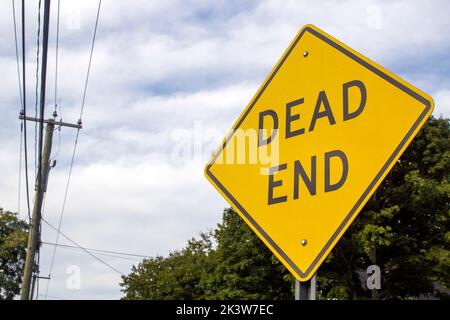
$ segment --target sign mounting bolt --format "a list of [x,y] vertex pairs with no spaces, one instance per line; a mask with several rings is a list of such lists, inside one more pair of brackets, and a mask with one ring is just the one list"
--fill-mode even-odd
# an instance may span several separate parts
[[304,246],[307,244],[307,240],[306,239],[302,239],[301,241],[301,245]]
[[304,51],[303,54],[304,57],[307,57],[308,55],[308,51]]

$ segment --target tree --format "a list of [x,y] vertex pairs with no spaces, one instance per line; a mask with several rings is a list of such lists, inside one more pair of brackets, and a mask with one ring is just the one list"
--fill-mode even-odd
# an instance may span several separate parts
[[365,271],[369,265],[378,265],[382,272],[382,283],[380,291],[372,291],[372,298],[406,298],[434,293],[434,284],[437,283],[449,289],[450,269],[449,193],[450,157],[449,120],[431,117],[421,131],[408,148],[337,245],[319,272],[319,287],[323,296],[329,298],[367,298],[369,293],[363,290],[357,271]]
[[232,209],[224,209],[222,221],[213,232],[203,233],[199,240],[191,239],[184,249],[170,253],[168,258],[158,257],[141,262],[137,267],[133,267],[130,274],[122,277],[121,285],[125,294],[124,299],[286,299],[292,297],[291,286],[292,278],[288,272],[244,222]]
[[213,233],[217,246],[210,256],[214,263],[215,268],[212,272],[206,274],[203,280],[206,296],[211,299],[290,299],[292,295],[292,278],[289,273],[240,217],[231,209],[226,209],[223,213],[222,221]]
[[[341,239],[318,271],[318,291],[321,299],[392,299],[413,298],[423,294],[434,294],[434,284],[438,283],[445,288],[450,288],[450,244],[449,201],[450,187],[449,180],[450,159],[449,120],[431,117]],[[125,298],[136,299],[293,299],[293,277],[232,209],[225,209],[220,223],[215,230],[197,240],[192,239],[185,249],[170,254],[167,258],[159,257],[142,263],[123,279],[122,285],[126,294]],[[368,266],[376,264],[381,268],[381,290],[368,291],[362,286],[360,274],[365,272]]]
[[167,299],[200,299],[205,298],[204,291],[200,283],[205,274],[212,272],[213,267],[213,263],[209,256],[211,252],[211,234],[207,233],[203,233],[200,240],[191,239],[185,248],[179,251],[174,251],[166,258],[159,256],[151,259],[147,259],[142,262],[136,267],[133,266],[131,273],[127,276],[123,276],[121,285],[126,296],[122,298],[127,300],[138,299],[158,299],[162,300]]
[[16,214],[2,209],[0,207],[0,300],[7,299],[13,299],[20,291],[21,279],[25,262],[27,241],[28,237],[28,224],[24,221],[19,219]]

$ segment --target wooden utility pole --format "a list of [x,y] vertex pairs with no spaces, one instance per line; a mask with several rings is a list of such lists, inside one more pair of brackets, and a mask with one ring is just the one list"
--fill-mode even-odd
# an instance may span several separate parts
[[[41,187],[37,188],[35,196],[31,223],[29,233],[27,252],[23,276],[22,282],[21,299],[24,300],[28,300],[32,298],[30,292],[35,264],[35,256],[40,244],[40,236],[41,214],[43,200],[47,187],[48,178],[50,169],[50,159],[53,137],[53,133],[55,129],[55,125],[59,127],[69,127],[81,129],[81,120],[76,124],[68,123],[51,119],[42,121],[47,124],[42,157],[42,162],[41,171],[38,175],[39,183]],[[22,120],[39,122],[40,119],[29,117],[24,117],[22,113],[19,118]]]
[[40,174],[38,174],[38,178],[40,179],[41,189],[36,191],[31,223],[30,225],[26,259],[22,282],[21,299],[26,300],[31,299],[30,293],[30,289],[36,252],[38,247],[38,243],[40,230],[41,212],[43,199],[46,188],[46,183],[50,167],[49,161],[51,152],[54,127],[54,123],[48,123],[47,125],[42,160],[42,165]]
[[[56,126],[60,129],[63,127],[70,127],[78,129],[82,129],[81,120],[80,118],[76,124],[68,123],[56,120],[57,115],[56,110],[53,114],[53,119],[44,120],[45,108],[45,100],[47,61],[49,31],[50,9],[50,0],[45,0],[44,9],[42,52],[42,57],[40,99],[40,109],[39,118],[35,118],[26,116],[26,109],[22,110],[19,117],[21,120],[37,122],[39,125],[39,152],[38,156],[39,160],[39,165],[37,174],[36,189],[34,204],[30,225],[26,257],[22,280],[21,295],[21,300],[28,300],[32,299],[34,289],[33,273],[38,272],[36,262],[36,255],[39,251],[40,243],[41,212],[43,203],[44,195],[46,191],[50,167],[50,158],[54,131]],[[22,3],[22,19],[25,19],[24,10],[24,0]],[[45,138],[43,142],[43,129],[45,123],[46,127]],[[23,96],[25,100],[25,88]],[[42,278],[37,275],[35,278]],[[22,34],[24,38],[24,30]]]
[[51,149],[51,141],[53,130],[53,125],[50,131],[47,123],[47,131],[45,141],[45,145],[43,148],[43,132],[45,104],[46,75],[47,67],[48,40],[49,32],[50,8],[50,0],[45,0],[44,7],[43,35],[42,48],[41,86],[40,91],[40,110],[39,119],[35,119],[39,122],[39,134],[38,139],[39,143],[38,152],[39,163],[37,175],[37,188],[35,197],[32,217],[30,226],[26,260],[25,262],[21,293],[21,299],[26,300],[30,299],[30,292],[32,276],[37,245],[39,236],[40,220],[41,210],[44,191],[43,184],[44,178],[48,173],[48,159],[44,160],[47,150],[49,158]]

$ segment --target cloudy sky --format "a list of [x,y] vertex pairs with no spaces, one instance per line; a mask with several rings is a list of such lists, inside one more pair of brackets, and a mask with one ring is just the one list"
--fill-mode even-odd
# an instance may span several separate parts
[[[305,24],[312,23],[394,72],[435,98],[435,116],[450,117],[450,1],[320,1],[171,1],[133,1],[103,0],[81,132],[61,230],[82,246],[151,256],[164,255],[184,245],[189,238],[215,226],[227,204],[203,176],[203,167],[208,157],[225,135],[298,31]],[[10,211],[18,211],[20,123],[18,119],[20,105],[15,53],[12,2],[0,1],[0,68],[2,75],[0,90],[0,145],[3,153],[0,159],[0,206]],[[59,114],[66,122],[78,121],[97,6],[97,1],[62,0],[60,12],[58,95]],[[120,297],[120,274],[80,250],[58,247],[47,298],[84,299],[115,299]],[[54,135],[54,153],[58,164],[51,172],[43,217],[58,226],[74,140],[75,129],[65,128]],[[36,75],[37,1],[27,1],[26,52],[28,114],[34,114]],[[57,0],[52,0],[46,111],[49,118],[54,107],[56,16]],[[97,255],[103,260],[125,275],[139,260]],[[40,266],[42,276],[49,275],[53,246],[42,245]],[[31,186],[34,178],[34,125],[28,124],[29,166]],[[46,242],[55,242],[56,233],[44,223],[42,239]],[[24,184],[22,178],[20,217],[26,218]],[[71,276],[80,271],[81,286],[74,288]],[[44,297],[48,281],[40,280],[39,293]],[[20,15],[20,5],[16,0],[16,16]],[[72,244],[61,237],[59,243]]]

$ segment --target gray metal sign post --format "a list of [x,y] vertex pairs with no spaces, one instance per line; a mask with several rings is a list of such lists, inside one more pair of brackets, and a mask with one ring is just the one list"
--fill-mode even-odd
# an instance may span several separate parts
[[310,280],[303,282],[301,282],[296,279],[295,282],[295,300],[316,300],[316,284],[317,286],[316,274],[314,274],[312,278]]

